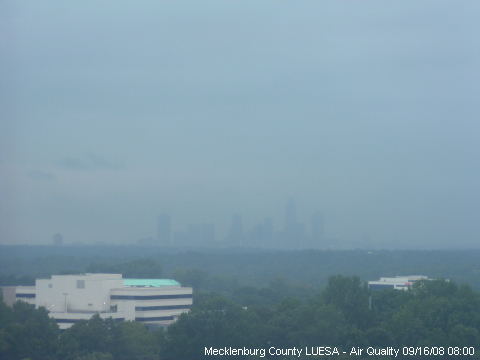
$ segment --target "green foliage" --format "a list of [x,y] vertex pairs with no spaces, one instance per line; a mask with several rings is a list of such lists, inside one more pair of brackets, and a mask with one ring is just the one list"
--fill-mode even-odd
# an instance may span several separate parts
[[259,305],[272,306],[279,302],[284,296],[275,291],[270,288],[264,287],[260,289],[250,286],[242,286],[233,291],[232,298],[241,305],[247,307],[253,305]]
[[113,337],[113,343],[115,347],[111,351],[111,352],[115,360],[127,360],[134,359],[138,357],[143,358],[148,358],[155,357],[160,350],[160,344],[159,337],[163,331],[159,331],[158,334],[147,330],[144,324],[138,322],[128,321],[119,323],[117,325],[116,331]]
[[108,359],[109,356],[116,360],[129,360],[138,357],[148,358],[153,357],[159,352],[160,348],[158,339],[156,334],[148,331],[143,324],[136,322],[117,322],[110,318],[102,319],[97,313],[89,320],[84,320],[77,323],[68,329],[61,335],[58,350],[58,357],[60,360],[95,359]]
[[79,270],[63,270],[59,272],[59,275],[71,275],[82,274],[83,272]]
[[[219,348],[232,346],[238,348],[243,347],[246,343],[257,347],[262,345],[263,336],[259,332],[260,328],[258,325],[260,321],[256,313],[243,308],[226,298],[222,297],[215,297],[197,307],[193,307],[190,313],[181,315],[177,322],[169,326],[165,346],[162,352],[162,357],[180,360],[187,359],[204,358],[204,347],[210,347]],[[206,360],[216,358],[215,356],[205,356]]]
[[449,339],[449,346],[467,347],[471,347],[480,348],[480,335],[478,329],[471,327],[465,326],[461,324],[457,324],[450,330]]
[[109,353],[93,352],[94,353],[85,356],[77,357],[76,360],[114,360],[113,356]]
[[[323,291],[307,298],[294,296],[298,287],[284,278],[276,277],[265,286],[249,286],[231,282],[231,291],[195,291],[195,304],[189,313],[185,313],[166,331],[150,332],[139,322],[116,322],[111,319],[102,319],[97,315],[90,320],[77,323],[60,335],[56,325],[43,308],[35,309],[25,303],[18,302],[11,308],[0,302],[0,356],[2,360],[40,359],[73,360],[188,359],[220,357],[204,355],[204,347],[266,349],[271,346],[282,348],[326,346],[336,346],[342,351],[349,351],[353,347],[427,347],[437,346],[474,347],[477,359],[480,352],[480,295],[470,287],[443,280],[418,282],[408,291],[387,290],[371,293],[358,277],[336,275],[329,278]],[[177,272],[188,283],[210,288],[217,278],[207,272],[183,271]],[[120,264],[125,271],[135,275],[147,274],[156,264],[139,261]],[[113,266],[97,263],[91,267],[102,272],[113,270]],[[410,359],[435,359],[435,356],[421,355]],[[446,360],[460,359],[467,357],[443,355]],[[351,358],[342,354],[331,359]],[[369,358],[364,354],[357,359]],[[385,355],[377,359],[389,359]],[[312,360],[321,357],[311,356]],[[240,359],[249,357],[235,356]]]
[[341,275],[336,275],[329,278],[327,287],[324,290],[322,294],[324,299],[327,304],[331,304],[340,309],[346,320],[350,323],[360,328],[364,329],[369,325],[371,318],[371,313],[368,308],[369,300],[369,292],[366,285],[362,286],[359,277],[345,277]]
[[[92,263],[104,263],[107,267],[138,258],[157,260],[162,264],[164,276],[172,277],[176,269],[200,269],[216,280],[201,290],[215,291],[225,294],[230,293],[239,285],[244,285],[257,287],[269,286],[269,281],[278,276],[282,277],[293,283],[298,282],[322,290],[327,284],[329,277],[334,274],[349,276],[355,275],[367,280],[374,280],[381,276],[394,276],[400,274],[426,274],[433,278],[448,278],[458,284],[469,283],[475,291],[480,291],[480,271],[477,266],[480,261],[480,250],[455,250],[411,251],[407,250],[385,251],[350,250],[336,251],[327,250],[283,251],[246,250],[177,251],[160,251],[159,247],[137,246],[8,246],[0,245],[0,274],[31,275],[32,279],[57,274],[64,270],[83,271]],[[305,297],[298,293],[294,295],[306,300],[311,294]]]
[[7,275],[0,274],[0,286],[16,286],[20,285],[27,286],[34,286],[35,284],[35,278],[31,276],[20,276],[18,277],[12,274],[7,276]]
[[86,356],[92,354],[93,352],[108,353],[113,346],[111,332],[115,324],[112,319],[105,321],[97,314],[89,320],[83,320],[76,323],[61,335],[60,344],[58,351],[59,360],[74,360],[78,357]]
[[43,360],[51,359],[51,354],[54,354],[57,346],[59,331],[58,327],[55,321],[49,317],[47,311],[43,307],[36,309],[30,305],[21,301],[17,301],[11,309],[1,300],[0,309],[0,358],[3,360],[13,360],[27,358]]
[[0,358],[4,358],[7,359],[7,354],[12,347],[12,336],[8,332],[14,321],[13,309],[11,307],[7,306],[5,302],[3,301],[3,297],[0,296]]
[[[345,277],[340,275],[331,277],[324,291],[306,302],[293,298],[285,298],[272,307],[260,304],[243,309],[227,298],[220,296],[213,297],[195,307],[190,313],[182,315],[179,321],[169,328],[161,355],[167,358],[187,359],[203,357],[204,346],[220,348],[225,346],[255,348],[266,348],[273,346],[280,348],[305,347],[332,344],[348,352],[353,347],[398,348],[407,347],[444,346],[446,352],[447,346],[473,346],[478,353],[480,349],[479,314],[480,316],[479,295],[466,286],[458,286],[443,280],[425,282],[408,291],[389,290],[371,293],[358,277]],[[258,295],[254,288],[240,288],[243,295]],[[434,359],[434,356],[422,355],[411,359]],[[444,359],[455,359],[458,357],[445,355]],[[367,299],[372,296],[371,309]],[[365,353],[358,358],[368,358]],[[243,339],[240,343],[234,339]]]
[[412,344],[410,346],[439,346],[439,344],[448,344],[452,346],[462,346],[467,343],[475,347],[479,346],[477,335],[480,324],[480,297],[472,291],[470,287],[463,285],[459,287],[454,283],[442,279],[433,281],[423,281],[414,284],[409,292],[399,292],[398,298],[403,298],[398,303],[402,305],[394,309],[390,319],[386,318],[383,322],[395,337],[398,344]]
[[433,297],[443,298],[447,297],[449,298],[455,295],[458,290],[458,286],[454,283],[444,279],[439,279],[434,281],[426,280],[421,280],[414,283],[411,287],[411,291],[415,297],[421,300],[426,298]]
[[203,271],[198,269],[183,269],[177,268],[173,273],[173,278],[180,282],[184,286],[194,287],[196,289],[210,288],[210,283],[212,280],[210,275],[207,271]]
[[365,333],[366,338],[371,346],[381,348],[392,347],[396,347],[396,343],[393,334],[389,331],[385,329],[378,327],[369,328]]

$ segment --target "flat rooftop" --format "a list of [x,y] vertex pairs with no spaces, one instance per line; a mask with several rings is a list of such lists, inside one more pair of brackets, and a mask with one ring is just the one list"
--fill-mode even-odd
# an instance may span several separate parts
[[170,279],[123,279],[125,288],[126,287],[153,287],[176,286],[180,286],[182,285],[178,282],[174,280]]

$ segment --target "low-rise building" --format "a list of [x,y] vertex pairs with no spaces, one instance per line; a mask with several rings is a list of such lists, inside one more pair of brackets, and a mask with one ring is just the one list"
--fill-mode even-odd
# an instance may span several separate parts
[[118,321],[140,321],[152,329],[169,326],[182,313],[188,311],[193,302],[193,295],[192,288],[182,286],[177,281],[168,279],[123,279],[121,274],[84,274],[80,275],[54,275],[49,279],[37,279],[34,287],[19,286],[3,288],[4,299],[9,306],[18,300],[22,300],[38,307],[44,306],[49,312],[50,317],[54,318],[62,329],[67,329],[73,324],[83,319],[90,319],[95,313],[104,318],[111,317]]
[[369,289],[373,290],[390,289],[406,290],[415,282],[421,280],[429,280],[428,276],[418,275],[412,275],[408,276],[397,276],[393,278],[381,278],[377,281],[369,281],[368,283]]
[[35,286],[2,286],[3,298],[4,302],[11,307],[15,301],[21,300],[35,306],[35,296],[36,298],[35,290]]

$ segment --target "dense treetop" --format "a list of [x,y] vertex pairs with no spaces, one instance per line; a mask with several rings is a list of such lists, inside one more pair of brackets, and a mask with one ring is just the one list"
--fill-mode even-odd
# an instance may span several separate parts
[[[409,291],[392,290],[370,291],[360,278],[337,275],[329,278],[327,287],[304,300],[292,296],[288,284],[282,284],[279,279],[273,280],[271,286],[255,290],[249,287],[239,288],[235,294],[224,296],[214,292],[200,292],[191,311],[182,315],[167,331],[150,332],[139,322],[116,322],[111,319],[102,320],[99,316],[79,322],[60,334],[58,327],[43,308],[35,309],[23,302],[17,302],[12,308],[0,303],[0,358],[5,360],[40,359],[79,360],[167,359],[186,360],[201,358],[209,359],[228,358],[205,353],[205,348],[286,349],[290,348],[307,349],[319,346],[336,347],[341,354],[337,356],[309,356],[310,359],[349,359],[342,352],[353,348],[376,349],[416,347],[441,348],[444,354],[441,358],[448,359],[480,358],[480,294],[467,285],[459,285],[448,280],[422,281],[416,282]],[[448,349],[465,348],[475,355],[464,357]],[[439,359],[438,355],[420,355],[403,357],[410,359]],[[390,355],[372,357],[364,353],[355,358],[392,359]],[[237,355],[238,359],[255,359],[261,357]],[[264,358],[279,359],[277,355],[269,355],[267,351]],[[281,359],[293,359],[299,357],[286,355]],[[250,306],[242,306],[241,301],[250,301]]]

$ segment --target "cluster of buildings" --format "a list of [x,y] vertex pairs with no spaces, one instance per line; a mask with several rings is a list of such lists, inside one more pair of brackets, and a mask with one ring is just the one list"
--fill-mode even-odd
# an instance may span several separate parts
[[[138,245],[170,247],[196,247],[216,248],[241,247],[283,249],[324,249],[332,247],[333,238],[327,241],[324,236],[324,216],[322,212],[316,210],[311,216],[311,221],[308,227],[304,222],[298,222],[295,203],[291,197],[287,202],[283,229],[275,231],[272,217],[265,217],[263,221],[256,223],[250,230],[245,230],[242,214],[233,214],[226,236],[220,239],[217,236],[215,224],[210,222],[189,224],[184,230],[173,230],[172,223],[172,218],[170,214],[161,214],[157,216],[157,233],[155,237],[150,237],[137,240]],[[61,246],[64,242],[63,235],[57,232],[53,237],[53,246]],[[98,242],[97,246],[107,243]]]
[[232,221],[225,238],[219,242],[216,238],[215,225],[212,223],[190,224],[185,231],[172,231],[172,220],[170,214],[162,214],[157,217],[157,238],[141,239],[138,244],[168,246],[217,247],[250,247],[273,248],[325,248],[324,233],[324,215],[319,211],[312,213],[311,224],[311,231],[307,233],[305,223],[297,221],[295,204],[293,199],[289,199],[286,207],[284,229],[275,233],[272,218],[266,217],[263,221],[258,223],[249,231],[245,231],[241,214],[232,215]]
[[22,300],[37,307],[45,307],[49,312],[49,316],[55,319],[61,329],[66,329],[81,320],[90,318],[97,313],[102,318],[112,318],[117,321],[138,321],[143,323],[151,330],[161,327],[165,327],[175,321],[181,313],[189,311],[193,300],[192,287],[183,287],[177,281],[168,279],[123,279],[121,274],[84,274],[80,275],[54,275],[49,279],[37,279],[35,286],[15,286],[3,287],[3,299],[9,306],[18,300]]

